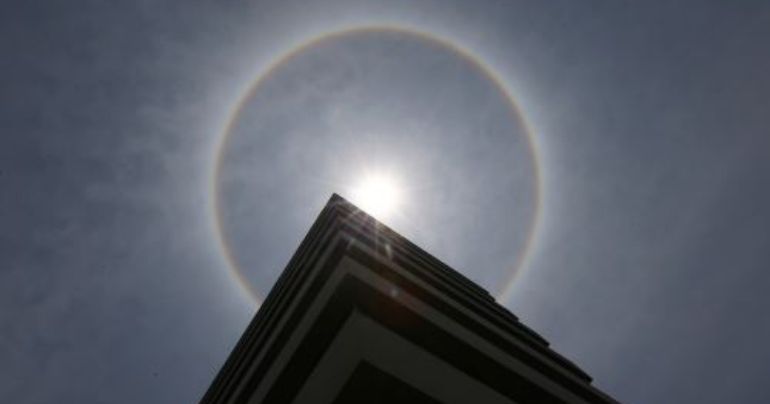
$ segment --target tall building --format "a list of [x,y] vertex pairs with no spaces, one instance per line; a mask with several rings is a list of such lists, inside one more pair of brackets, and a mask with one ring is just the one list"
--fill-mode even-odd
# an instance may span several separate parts
[[547,341],[521,323],[483,289],[335,194],[320,214],[203,398],[203,404],[224,403],[454,403],[473,404],[500,403],[617,403],[613,399],[592,386],[590,377],[571,362],[549,348]]

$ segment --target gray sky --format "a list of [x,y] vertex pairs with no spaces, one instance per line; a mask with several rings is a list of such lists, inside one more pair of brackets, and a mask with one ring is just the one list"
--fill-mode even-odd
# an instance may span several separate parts
[[[0,401],[30,403],[194,402],[199,399],[257,308],[228,271],[211,221],[209,180],[223,125],[241,94],[265,66],[309,37],[354,26],[384,24],[408,27],[442,37],[474,54],[502,78],[534,130],[542,173],[543,209],[530,259],[504,304],[597,379],[594,383],[625,403],[764,403],[770,401],[765,375],[770,374],[770,293],[770,119],[770,5],[750,1],[726,3],[526,2],[292,2],[28,2],[6,4],[0,16],[0,371]],[[527,220],[534,214],[532,168],[521,123],[508,113],[499,90],[470,63],[443,47],[405,35],[380,33],[325,43],[285,63],[247,102],[224,154],[221,189],[225,235],[255,290],[266,292],[331,192],[345,193],[361,168],[385,166],[397,174],[406,189],[403,216],[387,222],[426,249],[493,291],[521,252]]]

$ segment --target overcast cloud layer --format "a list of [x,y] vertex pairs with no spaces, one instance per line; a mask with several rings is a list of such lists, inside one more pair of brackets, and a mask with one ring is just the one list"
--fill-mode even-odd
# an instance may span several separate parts
[[[533,255],[506,305],[550,341],[555,349],[580,364],[600,388],[628,403],[767,403],[770,397],[765,380],[770,371],[770,294],[770,136],[770,47],[770,7],[760,2],[650,4],[550,2],[359,2],[154,2],[27,2],[8,3],[0,15],[0,386],[1,402],[36,403],[180,403],[198,401],[257,308],[227,272],[209,218],[208,181],[217,137],[231,107],[254,76],[288,47],[316,34],[353,25],[393,23],[423,30],[452,40],[481,57],[504,78],[535,130],[542,158],[544,209]],[[441,239],[430,227],[420,230],[426,247],[486,286],[494,289],[508,236],[515,246],[521,229],[497,228],[488,239]],[[269,231],[229,228],[234,240],[274,254],[241,258],[276,272],[250,278],[266,290],[328,194],[321,186],[284,226],[273,224],[286,241],[270,249]],[[470,68],[441,62],[423,96],[441,87],[490,101],[477,107],[450,95],[436,104],[450,109],[458,123],[496,113],[495,93]],[[500,174],[510,168],[504,158],[489,158],[480,167],[465,153],[476,138],[457,135],[455,145],[427,136],[419,139],[458,157],[451,179],[484,177],[517,190],[518,179]],[[491,208],[474,210],[474,195],[459,195],[457,205],[438,206],[429,197],[423,208],[434,213],[469,209],[476,232],[498,223]],[[402,52],[413,54],[399,77],[414,77],[426,64],[448,56],[431,47],[400,42]],[[379,109],[362,80],[322,87],[339,106],[349,95]],[[498,136],[493,129],[515,128],[515,123],[489,120],[491,145],[517,149],[516,136]],[[366,126],[341,109],[295,116],[339,119],[350,131]],[[269,190],[259,181],[240,222],[247,224]],[[389,148],[407,141],[390,129],[377,131],[374,139]],[[306,76],[301,63],[274,82],[275,90]],[[406,108],[397,112],[415,129],[428,109]],[[277,100],[254,99],[278,112],[277,102],[296,102],[286,93]],[[355,59],[361,54],[344,44],[330,52]],[[377,50],[352,66],[376,66]],[[255,157],[254,167],[271,167],[273,162]],[[250,167],[233,159],[230,173]],[[520,195],[500,194],[500,201],[515,201]],[[398,99],[396,86],[386,96]],[[294,193],[279,196],[295,202]]]

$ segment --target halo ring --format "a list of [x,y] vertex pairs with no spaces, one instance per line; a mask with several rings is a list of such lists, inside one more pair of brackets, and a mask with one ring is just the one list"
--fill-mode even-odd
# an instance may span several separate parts
[[536,139],[530,125],[505,84],[493,70],[470,52],[439,36],[410,28],[386,25],[373,25],[332,31],[320,34],[305,40],[277,58],[252,80],[231,108],[216,142],[213,163],[209,179],[210,195],[209,207],[218,245],[230,274],[237,282],[242,290],[257,304],[261,304],[263,297],[246,278],[235,257],[225,235],[222,217],[219,183],[226,148],[232,131],[245,105],[268,78],[286,63],[310,48],[343,37],[365,33],[377,32],[398,33],[413,36],[448,50],[470,64],[486,78],[492,82],[505,99],[511,112],[518,124],[522,127],[529,154],[532,160],[533,176],[532,200],[534,208],[533,214],[527,226],[527,234],[524,244],[519,251],[514,265],[508,269],[501,286],[493,293],[498,301],[504,301],[509,298],[515,279],[529,261],[542,211],[542,188],[540,162]]

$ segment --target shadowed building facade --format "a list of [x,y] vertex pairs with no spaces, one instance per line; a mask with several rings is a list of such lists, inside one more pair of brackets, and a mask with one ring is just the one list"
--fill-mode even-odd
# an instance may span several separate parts
[[525,326],[483,289],[335,194],[320,214],[203,398],[201,403],[335,403],[534,403],[617,403],[591,385],[591,378],[576,366],[549,348],[547,341]]

